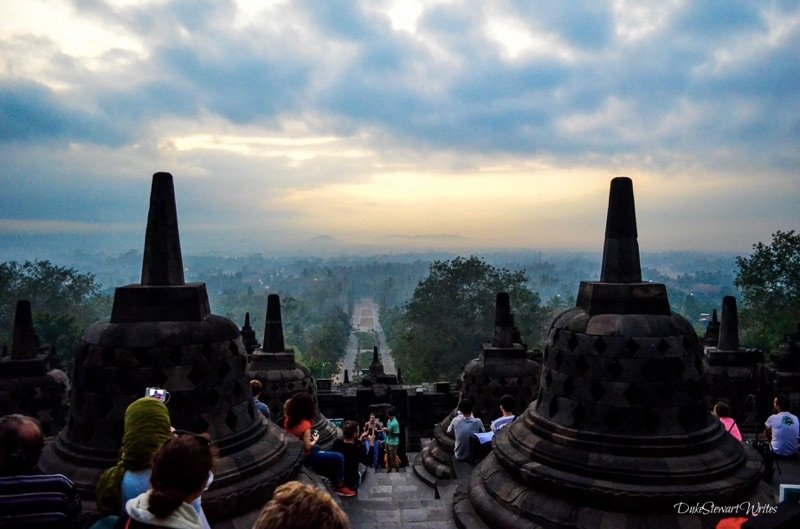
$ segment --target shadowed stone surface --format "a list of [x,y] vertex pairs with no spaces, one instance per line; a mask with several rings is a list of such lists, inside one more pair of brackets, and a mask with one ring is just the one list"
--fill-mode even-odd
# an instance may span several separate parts
[[283,431],[263,420],[263,416],[253,407],[246,370],[246,355],[237,326],[228,319],[210,314],[204,283],[184,284],[171,175],[157,172],[153,179],[141,284],[116,289],[111,321],[98,323],[87,329],[75,360],[74,383],[68,425],[43,452],[40,466],[45,472],[64,473],[76,483],[85,501],[93,499],[95,483],[103,470],[115,464],[123,433],[124,413],[129,404],[145,394],[145,387],[166,388],[171,395],[167,403],[173,427],[198,433],[208,432],[218,449],[220,457],[211,488],[203,494],[204,510],[210,521],[230,520],[258,508],[269,499],[275,487],[297,473],[303,453],[299,443],[287,440]]
[[475,468],[468,487],[453,508],[460,527],[525,528],[556,527],[594,528],[639,527],[714,527],[714,516],[679,516],[673,506],[679,502],[693,503],[711,500],[724,505],[754,498],[770,501],[772,492],[759,485],[762,468],[760,456],[728,435],[707,409],[703,375],[706,367],[696,334],[688,321],[670,312],[664,285],[641,282],[631,180],[619,178],[612,180],[601,282],[582,282],[576,307],[557,316],[548,333],[538,396],[521,417],[498,433],[493,440],[493,452]]

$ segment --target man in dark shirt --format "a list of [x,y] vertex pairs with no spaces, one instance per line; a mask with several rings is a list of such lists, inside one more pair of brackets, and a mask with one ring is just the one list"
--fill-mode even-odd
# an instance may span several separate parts
[[[361,480],[361,475],[359,472],[359,464],[370,465],[375,447],[375,435],[369,435],[370,432],[365,432],[359,437],[359,426],[356,421],[348,420],[343,427],[343,439],[337,439],[332,446],[332,450],[344,454],[344,482],[351,490],[356,490],[360,484]],[[367,440],[369,448],[365,450],[363,441]]]
[[72,481],[60,474],[47,475],[38,470],[37,465],[44,443],[41,428],[35,419],[17,414],[0,417],[0,528],[40,528],[75,529],[82,526],[81,500]]

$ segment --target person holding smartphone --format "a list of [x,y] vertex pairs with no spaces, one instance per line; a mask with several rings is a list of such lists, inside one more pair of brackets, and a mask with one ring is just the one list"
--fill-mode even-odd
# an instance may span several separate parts
[[[369,414],[369,420],[365,423],[363,431],[369,436],[374,437],[374,442],[373,459],[371,463],[373,468],[377,469],[379,465],[378,461],[380,448],[385,439],[385,429],[381,421],[376,418],[376,414],[374,412]],[[364,438],[363,445],[365,450],[369,450],[369,441]]]

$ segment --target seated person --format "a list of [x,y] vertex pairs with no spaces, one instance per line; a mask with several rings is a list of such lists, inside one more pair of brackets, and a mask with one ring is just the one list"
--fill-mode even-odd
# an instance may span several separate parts
[[739,441],[743,440],[742,436],[735,421],[731,416],[731,411],[729,406],[724,402],[719,401],[713,408],[713,414],[717,416],[725,429],[729,433],[736,439]]
[[341,496],[349,497],[356,496],[355,492],[344,484],[344,456],[338,452],[321,450],[317,443],[320,435],[312,427],[312,421],[315,417],[316,407],[313,398],[308,392],[302,391],[289,398],[284,404],[284,429],[302,442],[304,453],[304,464],[315,472],[330,479],[336,493]]
[[261,412],[264,417],[269,421],[271,420],[271,413],[268,405],[260,400],[261,394],[263,390],[263,385],[258,379],[254,379],[249,382],[251,390],[253,404],[256,409]]
[[475,433],[484,432],[484,427],[482,422],[479,418],[473,417],[473,403],[467,398],[461,400],[458,407],[459,414],[452,420],[448,428],[447,432],[453,434],[455,438],[454,456],[456,460],[463,461],[468,460],[471,454],[470,445],[470,437]]
[[212,471],[215,460],[214,450],[209,439],[198,435],[188,434],[170,438],[154,455],[150,478],[151,486],[149,490],[126,502],[125,512],[116,523],[114,529],[133,529],[159,527],[187,529],[202,529],[202,522],[198,513],[191,505],[207,488],[213,475]]
[[[377,419],[375,413],[370,413],[369,419],[364,426],[364,432],[374,436],[374,449],[372,465],[373,468],[377,469],[379,465],[378,460],[380,447],[385,439],[385,428],[381,421]],[[363,441],[365,451],[369,449],[369,443],[368,439]]]
[[[343,427],[343,439],[339,439],[335,440],[331,450],[341,453],[344,457],[344,484],[354,491],[358,489],[361,481],[361,476],[359,472],[359,464],[370,465],[373,460],[373,454],[375,450],[375,436],[366,431],[359,436],[359,427],[357,421],[347,420]],[[365,451],[364,444],[368,447]]]
[[773,454],[778,458],[789,459],[797,458],[798,439],[800,424],[797,417],[787,411],[788,407],[788,403],[785,397],[781,396],[775,396],[773,403],[776,413],[770,416],[765,423],[765,434],[767,439],[770,443]]
[[41,428],[35,419],[17,414],[0,417],[0,527],[29,528],[41,528],[76,529],[83,526],[81,499],[73,482],[61,474],[44,474],[36,467],[44,444],[44,440]]
[[490,428],[492,432],[496,432],[508,424],[514,421],[516,417],[514,413],[515,401],[511,395],[506,394],[501,397],[499,404],[501,416],[492,421]]

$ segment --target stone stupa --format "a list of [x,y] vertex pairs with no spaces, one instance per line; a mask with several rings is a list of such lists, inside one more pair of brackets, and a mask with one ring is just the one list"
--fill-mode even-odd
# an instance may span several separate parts
[[294,349],[285,347],[279,296],[275,294],[268,295],[264,338],[262,347],[251,353],[248,369],[249,376],[259,380],[263,387],[260,400],[269,406],[272,418],[279,425],[283,424],[283,404],[294,394],[301,391],[310,393],[315,403],[317,415],[313,426],[320,434],[318,445],[325,449],[329,448],[341,433],[318,409],[316,381],[308,368],[296,361]]
[[69,380],[65,372],[53,366],[52,358],[52,348],[46,345],[40,345],[34,329],[30,300],[17,300],[15,311],[10,354],[0,358],[0,415],[19,413],[39,419],[44,435],[49,437],[56,434],[67,422]]
[[[528,357],[527,350],[515,326],[508,293],[501,292],[496,295],[494,329],[491,341],[483,344],[479,356],[467,363],[463,370],[461,380],[461,397],[470,399],[474,405],[474,415],[487,425],[500,414],[499,403],[501,396],[508,394],[515,398],[518,413],[525,409],[537,393],[541,365]],[[438,479],[452,479],[457,477],[451,459],[455,445],[454,435],[447,432],[450,423],[457,413],[455,409],[434,427],[434,438],[423,448],[414,464],[418,474],[423,477],[427,473]],[[425,473],[419,470],[420,463],[424,467]]]
[[493,451],[473,471],[467,489],[457,490],[453,509],[459,528],[530,529],[560,527],[588,529],[713,527],[720,516],[680,514],[676,504],[694,505],[708,501],[725,506],[745,501],[774,502],[770,488],[761,482],[762,462],[758,454],[726,433],[707,407],[703,375],[706,367],[695,330],[684,318],[671,312],[665,285],[642,281],[639,257],[632,184],[629,178],[615,178],[611,183],[601,280],[581,282],[575,307],[560,314],[551,325],[547,338],[538,397],[520,417],[493,437]]
[[220,454],[211,488],[202,494],[204,511],[215,527],[226,527],[240,517],[250,519],[271,496],[276,486],[295,477],[302,467],[302,445],[288,441],[282,429],[268,424],[253,406],[246,369],[246,354],[237,325],[228,319],[211,314],[205,283],[185,283],[172,176],[167,172],[153,175],[142,268],[141,283],[116,288],[110,322],[98,322],[87,329],[75,361],[69,423],[43,453],[40,466],[44,472],[61,473],[73,479],[90,511],[97,481],[103,470],[116,464],[123,433],[124,412],[129,404],[144,395],[147,387],[165,388],[171,395],[166,403],[175,429],[209,434]]

